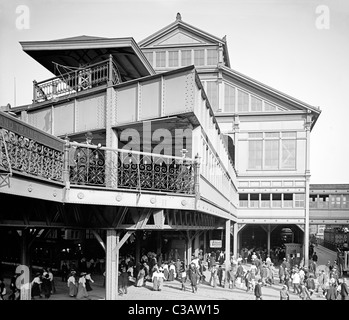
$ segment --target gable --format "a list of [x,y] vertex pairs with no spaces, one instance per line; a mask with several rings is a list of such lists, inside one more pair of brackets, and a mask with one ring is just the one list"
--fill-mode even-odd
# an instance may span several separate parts
[[207,40],[201,38],[189,33],[182,30],[175,30],[175,31],[158,39],[151,44],[151,46],[155,47],[156,46],[169,46],[188,45],[202,45],[209,44]]

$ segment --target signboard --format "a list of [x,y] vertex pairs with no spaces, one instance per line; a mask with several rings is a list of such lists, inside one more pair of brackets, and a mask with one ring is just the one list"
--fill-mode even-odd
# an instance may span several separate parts
[[210,240],[210,247],[213,248],[221,248],[222,246],[222,240]]

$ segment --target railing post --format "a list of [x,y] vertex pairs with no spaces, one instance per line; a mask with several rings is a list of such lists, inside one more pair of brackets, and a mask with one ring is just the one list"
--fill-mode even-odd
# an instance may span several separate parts
[[67,189],[71,188],[70,187],[70,179],[69,160],[69,156],[70,140],[68,136],[65,136],[64,154],[63,163],[63,182],[64,182]]
[[109,61],[108,65],[109,63],[108,74],[109,72],[108,77],[108,84],[110,87],[113,83],[113,57],[111,53],[109,56]]
[[197,206],[197,204],[200,198],[199,186],[200,176],[199,170],[200,164],[200,158],[198,154],[196,154],[194,164],[194,183],[195,201],[195,206]]
[[36,103],[37,97],[37,93],[36,88],[37,84],[36,80],[33,80],[33,101],[32,99],[33,103]]

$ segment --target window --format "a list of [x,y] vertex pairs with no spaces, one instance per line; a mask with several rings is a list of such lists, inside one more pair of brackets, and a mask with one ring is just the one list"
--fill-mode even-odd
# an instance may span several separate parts
[[191,56],[192,51],[190,50],[182,50],[181,53],[181,65],[184,66],[192,65],[192,61]]
[[276,111],[277,109],[277,107],[273,105],[266,102],[265,101],[264,108],[265,106],[265,111]]
[[298,208],[303,208],[304,206],[305,195],[303,194],[295,194],[295,207]]
[[246,92],[239,90],[238,91],[238,111],[241,112],[248,112],[249,110],[249,96]]
[[235,110],[235,88],[227,84],[226,83],[224,87],[225,91],[224,110],[226,112],[234,112]]
[[252,140],[250,141],[249,142],[249,160],[248,165],[249,169],[254,169],[261,170],[262,168],[262,153],[263,141],[261,140]]
[[262,100],[257,98],[253,96],[251,96],[251,111],[254,112],[258,111],[262,111]]
[[144,54],[146,58],[153,67],[153,52],[144,52]]
[[239,194],[239,203],[240,207],[248,207],[248,194]]
[[201,50],[194,50],[194,65],[197,66],[203,66],[205,64],[204,57],[204,53],[205,53],[203,49],[199,49]]
[[277,140],[265,140],[265,155],[264,160],[265,158],[264,167],[266,169],[278,169],[279,151],[279,141]]
[[282,206],[281,199],[281,194],[272,194],[272,207],[282,208],[280,207]]
[[207,49],[207,65],[217,65],[218,61],[218,51],[215,49]]
[[342,195],[342,208],[349,208],[349,196],[347,195]]
[[341,206],[341,196],[339,195],[331,195],[331,208],[340,208]]
[[166,52],[164,51],[160,51],[156,52],[156,67],[166,67]]
[[178,67],[179,63],[178,58],[178,51],[170,51],[168,52],[169,54],[169,67]]
[[261,207],[266,208],[266,207],[270,207],[270,194],[261,194]]
[[218,85],[216,81],[207,81],[207,95],[213,111],[217,111],[218,107]]
[[267,132],[263,133],[249,133],[249,162],[248,167],[249,169],[264,170],[296,170],[296,133],[294,132],[283,133],[275,132]]
[[285,193],[287,194],[283,194],[283,207],[288,208],[292,208],[293,206],[293,194],[289,194]]
[[258,208],[259,206],[259,194],[250,194],[250,207]]

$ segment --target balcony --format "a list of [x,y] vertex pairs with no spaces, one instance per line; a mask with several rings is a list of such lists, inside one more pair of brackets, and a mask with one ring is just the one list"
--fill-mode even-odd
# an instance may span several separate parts
[[33,81],[33,103],[43,102],[77,94],[79,92],[100,86],[105,85],[109,82],[113,85],[117,84],[121,82],[120,74],[116,65],[112,58],[95,64],[90,65],[84,68],[80,68],[61,74],[58,76],[39,82]]
[[184,157],[178,157],[127,150],[109,148],[69,142],[41,132],[2,112],[0,112],[0,174],[12,175],[19,174],[61,184],[69,181],[70,185],[99,187],[114,189],[131,189],[139,191],[145,190],[159,192],[195,195],[195,185],[199,183],[198,160]]

